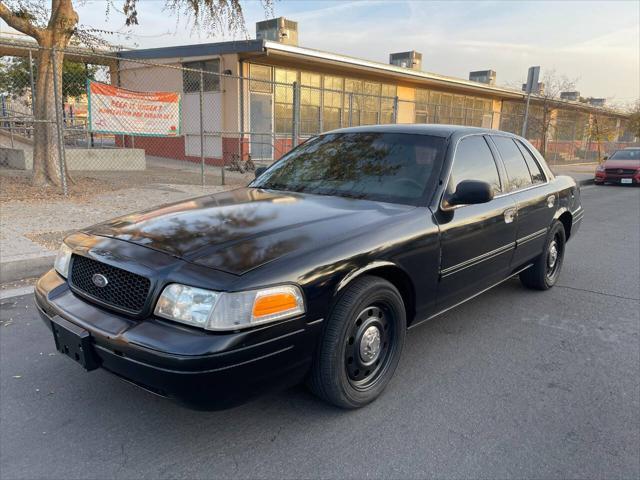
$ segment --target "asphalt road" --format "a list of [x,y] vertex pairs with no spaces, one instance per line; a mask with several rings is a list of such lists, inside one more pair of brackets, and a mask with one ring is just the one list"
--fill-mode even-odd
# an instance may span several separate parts
[[345,412],[323,404],[300,387],[260,399],[231,411],[210,413],[190,411],[130,386],[102,371],[87,373],[67,358],[56,354],[51,335],[38,318],[29,295],[2,302],[0,336],[0,477],[5,478],[329,478],[333,477],[370,478],[638,478],[640,474],[640,188],[588,187],[582,190],[587,217],[579,234],[569,243],[560,285],[547,292],[527,291],[515,279],[411,332],[396,376],[380,400],[359,411]]

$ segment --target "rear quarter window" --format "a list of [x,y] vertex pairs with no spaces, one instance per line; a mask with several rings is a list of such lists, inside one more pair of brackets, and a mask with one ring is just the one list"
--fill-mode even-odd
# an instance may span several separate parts
[[524,157],[531,174],[532,180],[534,184],[546,183],[546,177],[541,167],[538,162],[527,147],[520,141],[516,139],[516,143],[521,152]]
[[496,136],[491,136],[497,148],[504,163],[509,182],[508,191],[513,191],[525,188],[533,184],[532,177],[524,157],[514,140],[508,137]]

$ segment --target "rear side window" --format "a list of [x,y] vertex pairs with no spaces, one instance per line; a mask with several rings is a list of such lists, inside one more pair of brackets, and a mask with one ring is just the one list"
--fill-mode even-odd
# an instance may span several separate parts
[[509,183],[509,191],[517,190],[532,185],[532,180],[530,172],[524,157],[515,143],[511,138],[498,136],[492,136],[493,139],[504,162]]
[[529,149],[520,141],[516,140],[516,143],[521,151],[529,168],[531,175],[533,183],[536,184],[544,183],[547,180],[540,166],[537,161],[533,156]]
[[457,147],[453,164],[450,180],[450,184],[451,192],[455,192],[458,184],[462,181],[467,180],[477,180],[487,182],[494,188],[494,192],[498,193],[502,191],[498,172],[493,155],[487,144],[483,136],[471,136],[461,140]]

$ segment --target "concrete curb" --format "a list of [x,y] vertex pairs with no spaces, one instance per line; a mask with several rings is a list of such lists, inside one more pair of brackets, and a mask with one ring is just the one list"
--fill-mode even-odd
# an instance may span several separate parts
[[46,255],[27,259],[4,262],[0,263],[0,283],[7,283],[41,275],[52,267],[55,259],[55,255]]

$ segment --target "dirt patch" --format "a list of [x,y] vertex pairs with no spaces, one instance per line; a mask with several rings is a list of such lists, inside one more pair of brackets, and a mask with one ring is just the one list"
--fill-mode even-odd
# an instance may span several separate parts
[[28,233],[24,234],[25,237],[34,242],[50,250],[55,251],[59,248],[64,238],[72,233],[76,232],[78,230],[67,230],[63,231],[58,231],[39,233]]
[[0,178],[0,203],[5,203],[11,201],[24,201],[33,202],[63,200],[84,200],[98,194],[116,190],[122,187],[109,182],[93,178],[83,177],[77,178],[68,186],[69,196],[65,198],[60,187],[51,186],[37,187],[32,185],[30,177],[24,176],[12,176],[2,175]]
[[[60,200],[83,202],[98,194],[133,188],[169,189],[168,185],[180,185],[201,186],[202,180],[199,171],[187,170],[182,170],[154,166],[143,171],[72,172],[68,187],[69,195],[65,198],[60,187],[49,186],[43,187],[36,187],[31,184],[30,172],[0,168],[0,204],[12,201],[38,202],[42,201],[53,202]],[[246,185],[252,178],[252,174],[241,175],[229,172],[227,178],[226,185]],[[218,168],[208,170],[205,174],[205,185],[210,186],[216,186],[221,184]]]

